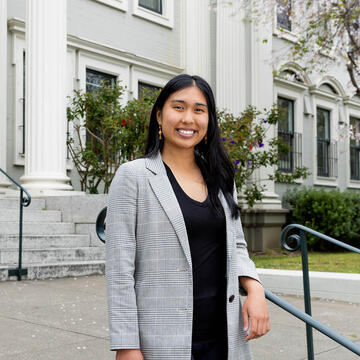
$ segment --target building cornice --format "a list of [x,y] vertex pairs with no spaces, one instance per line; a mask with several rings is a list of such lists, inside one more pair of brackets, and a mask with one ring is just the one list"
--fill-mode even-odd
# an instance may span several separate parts
[[287,80],[277,76],[274,77],[274,82],[277,84],[295,89],[299,91],[304,91],[308,89],[310,87],[305,84],[304,84],[297,82]]
[[[169,75],[174,76],[184,71],[184,68],[176,66],[145,57],[103,44],[87,39],[68,34],[67,39],[67,43],[68,47],[85,51],[92,54],[101,55],[108,58],[152,70]],[[25,21],[17,18],[12,18],[8,20],[8,28],[11,32],[25,35]]]

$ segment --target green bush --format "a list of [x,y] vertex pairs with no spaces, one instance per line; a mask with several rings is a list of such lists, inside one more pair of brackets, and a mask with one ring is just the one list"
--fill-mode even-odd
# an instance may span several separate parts
[[[291,210],[288,219],[288,223],[297,223],[308,227],[334,238],[349,244],[359,247],[360,243],[360,194],[350,191],[340,192],[336,190],[328,191],[309,188],[303,188],[299,190],[289,190],[284,194],[283,201],[283,205]],[[315,250],[341,250],[341,248],[328,242],[310,235],[308,235],[308,244],[310,249]]]

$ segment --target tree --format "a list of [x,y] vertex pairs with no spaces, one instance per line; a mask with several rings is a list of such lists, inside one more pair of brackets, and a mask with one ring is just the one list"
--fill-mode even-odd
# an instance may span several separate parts
[[[279,52],[274,54],[273,63],[290,61],[297,62],[302,65],[304,72],[309,73],[315,72],[324,74],[331,67],[335,65],[344,67],[349,76],[348,91],[360,97],[360,0],[238,0],[232,1],[210,0],[210,5],[213,10],[220,6],[232,6],[234,14],[241,12],[244,16],[243,20],[251,22],[256,28],[276,18],[278,22],[279,36],[288,39],[289,29],[294,37]],[[264,42],[269,41],[265,37]]]

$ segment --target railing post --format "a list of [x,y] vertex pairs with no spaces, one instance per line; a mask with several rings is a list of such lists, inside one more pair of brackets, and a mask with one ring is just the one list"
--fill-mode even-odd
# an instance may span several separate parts
[[[305,308],[305,312],[311,317],[311,307],[310,284],[309,277],[308,258],[307,243],[306,234],[304,230],[300,230],[300,241],[302,260],[303,282],[304,298]],[[314,360],[313,336],[312,327],[308,324],[306,324],[307,346],[308,360]]]
[[24,190],[20,189],[20,207],[19,226],[19,256],[18,269],[18,273],[17,277],[18,281],[21,281],[22,269],[22,245],[23,219],[23,191]]

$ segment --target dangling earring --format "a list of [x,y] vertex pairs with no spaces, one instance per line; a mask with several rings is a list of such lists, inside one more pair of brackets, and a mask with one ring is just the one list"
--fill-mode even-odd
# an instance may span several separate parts
[[207,144],[207,135],[206,133],[204,138],[205,144]]
[[162,138],[162,128],[160,124],[159,127],[159,131],[158,132],[159,136],[159,140],[163,139]]

